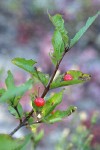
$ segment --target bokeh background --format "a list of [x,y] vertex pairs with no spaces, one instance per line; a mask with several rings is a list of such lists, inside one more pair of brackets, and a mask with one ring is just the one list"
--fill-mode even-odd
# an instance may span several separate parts
[[[14,76],[16,84],[18,85],[24,82],[28,77],[29,79],[29,74],[23,71],[15,66],[11,63],[11,59],[15,57],[24,57],[24,58],[37,60],[37,67],[43,72],[51,74],[54,68],[50,60],[49,55],[50,50],[52,49],[51,40],[54,28],[47,15],[47,11],[52,14],[61,13],[65,21],[65,26],[69,33],[69,37],[72,38],[77,31],[84,25],[89,16],[93,16],[100,8],[100,0],[49,0],[51,1],[43,0],[0,0],[0,87],[5,87],[4,81],[7,75],[7,70],[11,70]],[[59,107],[63,109],[70,105],[74,105],[78,107],[77,113],[61,122],[54,125],[41,125],[40,129],[43,128],[45,133],[44,137],[36,149],[41,150],[48,150],[55,149],[55,145],[59,140],[63,132],[66,131],[66,134],[73,131],[77,127],[80,122],[84,122],[85,127],[89,127],[90,121],[92,114],[96,112],[100,114],[100,50],[100,18],[97,18],[96,20],[86,33],[64,58],[64,59],[60,67],[60,72],[64,72],[70,69],[78,69],[83,72],[91,74],[92,80],[82,85],[77,85],[66,87],[63,102]],[[11,116],[7,110],[7,106],[3,104],[4,105],[0,105],[0,133],[9,133],[15,127],[18,122]],[[94,138],[92,142],[92,146],[100,143],[100,118],[98,115],[97,122],[92,131]],[[26,94],[21,102],[25,111],[30,110],[30,106],[26,104],[29,100]],[[15,134],[15,137],[20,137],[24,134],[27,134],[29,131],[23,128]],[[74,125],[72,128],[72,122],[74,119]],[[68,135],[65,140],[68,141]]]

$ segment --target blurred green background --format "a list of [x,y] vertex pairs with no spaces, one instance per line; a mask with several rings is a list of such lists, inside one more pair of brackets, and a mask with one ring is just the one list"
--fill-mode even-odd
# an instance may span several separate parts
[[[7,75],[7,70],[11,70],[14,75],[16,84],[21,84],[30,76],[23,71],[12,64],[11,63],[11,59],[15,57],[24,57],[29,59],[33,59],[37,61],[37,67],[44,72],[51,74],[54,68],[49,58],[49,53],[52,48],[51,41],[52,36],[54,28],[47,15],[47,11],[53,15],[59,12],[63,17],[65,21],[65,26],[68,32],[71,39],[77,31],[84,25],[88,17],[92,16],[99,10],[100,6],[100,0],[49,0],[51,1],[43,0],[0,0],[0,87],[5,87],[4,81]],[[52,125],[41,125],[40,128],[43,128],[45,132],[44,137],[40,143],[37,147],[37,150],[49,150],[53,149],[62,150],[66,148],[62,146],[63,140],[65,144],[68,142],[74,145],[83,145],[84,142],[84,136],[80,143],[79,142],[80,133],[83,134],[84,130],[83,128],[79,128],[81,124],[85,126],[87,133],[91,123],[91,118],[94,113],[100,114],[100,49],[100,18],[97,19],[90,28],[76,45],[72,49],[65,57],[60,67],[60,72],[65,72],[70,69],[79,69],[84,72],[88,73],[92,75],[91,81],[82,85],[78,85],[67,87],[66,88],[62,104],[59,109],[64,109],[66,105],[75,105],[79,108],[76,114],[64,120],[63,122]],[[9,133],[16,126],[17,122],[9,113],[6,105],[0,105],[0,133]],[[94,136],[91,143],[89,143],[90,150],[99,150],[100,138],[100,118],[98,114],[97,120],[91,131],[89,134],[89,137],[91,133]],[[30,101],[26,95],[21,102],[23,106],[26,111],[30,109],[30,106],[26,103]],[[22,129],[14,135],[17,137],[19,137],[29,132],[28,129]],[[78,150],[77,146],[73,147],[68,149]],[[58,141],[61,145],[56,145]],[[76,132],[75,128],[78,128]],[[62,140],[59,142],[60,138]],[[65,134],[63,139],[64,132]],[[89,148],[85,149],[89,150]]]

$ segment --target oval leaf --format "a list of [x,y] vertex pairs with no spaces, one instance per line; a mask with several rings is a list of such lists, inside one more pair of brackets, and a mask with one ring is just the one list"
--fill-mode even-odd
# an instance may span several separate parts
[[60,121],[64,118],[69,116],[76,111],[77,107],[73,106],[70,106],[67,110],[63,111],[58,110],[53,113],[55,114],[50,115],[46,120],[47,123],[52,123]]
[[0,149],[3,150],[22,150],[20,149],[25,148],[26,145],[29,141],[31,137],[31,135],[27,135],[23,140],[21,139],[14,139],[10,136],[6,134],[0,134]]
[[19,119],[23,117],[23,109],[20,103],[17,105],[17,112],[16,110],[13,106],[9,106],[8,109],[10,113],[14,116],[15,116],[16,119]]
[[55,107],[61,103],[63,96],[63,91],[60,92],[55,94],[50,98],[50,99],[46,101],[46,103],[43,107],[41,111],[42,113],[42,117],[45,117],[49,115],[55,108]]
[[0,91],[0,97],[4,94],[6,90],[3,88],[1,88]]
[[9,89],[5,92],[4,93],[1,97],[0,100],[0,102],[5,102],[14,97],[17,96],[24,94],[26,91],[32,87],[33,80],[29,79],[31,80],[29,80],[24,84],[18,87],[15,87],[11,89]]
[[44,74],[44,73],[37,70],[36,69],[32,75],[34,75],[32,76],[38,79],[44,86],[46,86],[49,80],[49,75],[48,74]]
[[89,17],[89,18],[86,23],[86,25],[81,28],[76,34],[72,40],[71,38],[70,47],[70,48],[73,47],[73,44],[74,46],[83,35],[92,24],[98,16],[100,14],[100,10],[97,14],[92,17]]
[[12,74],[10,70],[8,71],[8,75],[5,81],[6,85],[8,89],[15,87],[14,79]]
[[66,72],[66,73],[71,75],[73,78],[73,80],[65,81],[63,80],[63,76],[65,75],[61,75],[54,81],[53,81],[50,87],[51,89],[55,88],[59,88],[59,87],[72,85],[76,84],[83,83],[90,80],[91,78],[92,77],[88,74],[85,74],[80,71],[74,70],[70,70]]
[[45,87],[47,84],[49,79],[49,75],[43,73],[37,70],[35,66],[34,68],[33,65],[37,62],[31,59],[30,60],[26,60],[25,58],[14,58],[12,61],[12,63],[23,69],[28,72],[32,74],[33,76],[33,77],[37,78]]
[[37,62],[33,60],[32,59],[28,60],[24,58],[14,58],[12,61],[12,63],[25,70],[30,73],[33,73],[34,71],[33,65]]
[[56,60],[56,63],[60,60],[64,51],[64,44],[61,33],[60,33],[57,29],[54,33],[52,40],[52,44],[54,48],[54,51],[53,56]]

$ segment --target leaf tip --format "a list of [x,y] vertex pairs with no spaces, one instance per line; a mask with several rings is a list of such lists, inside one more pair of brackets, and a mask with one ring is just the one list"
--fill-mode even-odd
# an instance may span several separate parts
[[77,109],[76,105],[74,108],[75,112]]
[[14,64],[15,64],[15,59],[17,58],[14,58],[10,61]]

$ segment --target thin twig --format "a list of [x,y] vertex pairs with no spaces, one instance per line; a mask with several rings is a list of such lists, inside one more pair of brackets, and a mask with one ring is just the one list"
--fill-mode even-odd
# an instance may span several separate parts
[[33,108],[27,117],[25,117],[25,119],[13,130],[10,134],[11,136],[16,132],[22,127],[26,125],[25,124],[32,115],[34,111]]
[[9,135],[11,136],[20,129],[23,125],[24,124],[19,124]]
[[36,121],[30,124],[26,123],[25,122],[24,126],[36,124],[42,123],[41,119],[40,121]]

